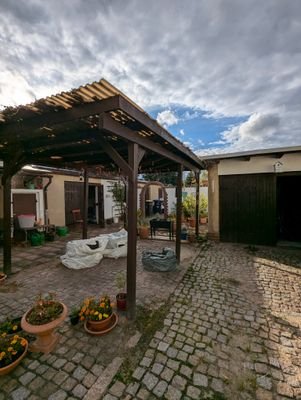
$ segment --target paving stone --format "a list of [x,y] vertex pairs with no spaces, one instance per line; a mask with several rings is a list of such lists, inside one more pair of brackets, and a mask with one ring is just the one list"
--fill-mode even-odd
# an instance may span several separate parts
[[103,369],[104,369],[102,365],[98,364],[94,364],[92,367],[91,371],[96,377],[100,376],[103,371]]
[[175,371],[177,371],[179,369],[180,363],[178,361],[172,360],[170,359],[169,361],[168,359],[167,366]]
[[166,364],[166,363],[168,359],[166,355],[165,357],[165,355],[161,353],[157,353],[155,360],[155,362],[156,362],[160,364],[164,364],[162,365]]
[[121,397],[124,391],[125,391],[126,385],[119,381],[116,381],[113,385],[109,390],[111,394],[117,397]]
[[67,380],[62,383],[61,388],[67,391],[71,391],[75,386],[77,383],[77,381],[73,378],[69,377]]
[[108,394],[105,395],[103,399],[104,400],[117,400],[118,398],[117,397],[112,395],[108,393]]
[[273,389],[272,388],[272,383],[271,378],[270,378],[266,376],[258,376],[256,380],[258,385],[264,389],[269,390]]
[[182,396],[182,392],[178,389],[170,385],[169,385],[166,393],[165,394],[165,398],[168,400],[180,400]]
[[159,347],[157,347],[159,351],[164,352],[166,352],[169,347],[169,344],[165,342],[161,341],[158,346]]
[[187,391],[187,395],[192,399],[197,400],[201,399],[201,390],[195,387],[190,385],[189,387],[188,385]]
[[19,387],[18,389],[14,390],[11,394],[13,400],[21,400],[29,398],[30,392],[27,388],[23,387]]
[[60,369],[65,365],[67,361],[66,359],[59,358],[52,364],[54,368],[59,369]]
[[193,383],[195,386],[208,387],[208,380],[207,376],[199,373],[194,373],[193,378]]
[[294,398],[294,392],[293,390],[287,383],[283,382],[279,382],[277,385],[277,393],[284,396],[291,398]]
[[214,378],[213,378],[211,382],[211,387],[214,391],[218,392],[223,393],[224,389],[224,385],[222,380]]
[[181,376],[179,375],[175,375],[173,379],[171,384],[176,388],[182,391],[183,392],[186,386],[187,382],[187,380]]
[[126,392],[133,396],[135,396],[140,386],[139,383],[135,382],[134,383],[130,383],[126,389]]
[[95,375],[89,372],[88,372],[86,376],[84,378],[82,382],[83,385],[89,389],[95,382],[97,378]]
[[167,367],[165,367],[162,372],[160,376],[160,377],[168,382],[170,382],[175,372],[171,369]]
[[39,389],[38,394],[41,398],[46,398],[48,399],[50,395],[57,391],[58,387],[57,385],[56,385],[52,382],[48,382]]
[[19,382],[20,380],[21,384],[25,386],[33,380],[36,376],[34,373],[30,372],[26,372],[25,374],[20,377],[19,378]]
[[68,395],[64,390],[60,389],[55,392],[56,393],[51,394],[48,398],[48,400],[65,400],[68,396]]
[[86,393],[87,391],[87,390],[82,384],[78,384],[73,388],[72,393],[75,397],[82,399]]
[[46,381],[40,377],[36,377],[28,386],[28,388],[32,391],[36,391],[43,387],[44,384],[45,386]]
[[140,363],[141,366],[145,367],[149,367],[151,365],[152,361],[152,359],[147,357],[143,357],[143,358]]
[[142,381],[143,383],[147,388],[150,391],[154,388],[158,381],[158,378],[154,375],[149,372],[147,372],[144,377]]
[[152,367],[151,373],[152,372],[156,375],[160,375],[160,374],[162,371],[164,367],[162,364],[158,363],[154,363]]
[[53,378],[53,382],[58,385],[61,385],[69,376],[69,374],[67,372],[63,371],[58,371],[56,375]]
[[137,398],[141,400],[145,400],[149,398],[150,394],[150,392],[143,388],[141,388],[137,394]]
[[79,381],[82,381],[88,372],[87,370],[80,366],[78,366],[73,372],[72,376]]
[[153,392],[158,398],[162,398],[166,390],[168,385],[167,382],[163,381],[159,381],[159,382],[155,387],[153,390]]
[[192,374],[192,369],[189,367],[185,365],[182,365],[180,369],[180,373],[189,379],[191,378]]
[[141,367],[137,367],[133,374],[133,378],[134,378],[140,381],[141,380],[143,376],[146,371],[145,369]]

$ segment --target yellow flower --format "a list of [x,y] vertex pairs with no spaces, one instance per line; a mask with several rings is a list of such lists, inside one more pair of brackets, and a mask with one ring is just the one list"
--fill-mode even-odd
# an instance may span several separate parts
[[16,355],[17,353],[17,351],[13,351],[12,354],[12,355]]
[[96,311],[95,310],[94,315],[98,315],[99,313],[100,312]]
[[109,315],[104,313],[103,316],[104,318],[108,318],[109,316]]
[[12,352],[14,350],[13,347],[8,347],[7,351],[8,350],[10,352]]
[[13,345],[17,343],[17,339],[16,341],[15,339],[11,341],[12,346]]
[[8,334],[5,332],[4,332],[2,333],[2,337],[4,337]]
[[102,314],[100,312],[98,317],[100,321],[102,318]]
[[18,328],[17,324],[16,326],[15,324],[12,329],[14,330],[12,331],[16,331]]
[[14,335],[13,338],[15,340],[19,339],[19,336],[18,335]]

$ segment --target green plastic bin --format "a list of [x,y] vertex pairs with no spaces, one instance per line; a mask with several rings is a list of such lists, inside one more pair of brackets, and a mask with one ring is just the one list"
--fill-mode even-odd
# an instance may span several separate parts
[[63,227],[56,227],[56,232],[58,236],[66,236],[68,232],[68,228],[65,226],[61,226]]

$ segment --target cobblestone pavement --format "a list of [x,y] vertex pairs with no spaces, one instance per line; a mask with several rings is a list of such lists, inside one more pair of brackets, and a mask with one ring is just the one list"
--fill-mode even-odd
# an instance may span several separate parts
[[[0,400],[5,399],[19,400],[24,399],[48,399],[53,400],[74,399],[97,399],[93,394],[96,389],[97,397],[101,398],[101,392],[108,385],[120,366],[126,349],[134,346],[139,337],[134,324],[127,321],[124,315],[120,315],[118,326],[108,336],[94,337],[85,333],[82,326],[71,326],[67,320],[60,329],[61,339],[54,352],[48,355],[29,353],[15,370],[7,376],[0,377]],[[103,259],[98,266],[85,270],[76,271],[68,269],[61,265],[58,256],[64,253],[66,241],[79,237],[79,232],[39,247],[13,247],[13,274],[0,288],[0,322],[7,316],[20,317],[31,305],[34,299],[40,292],[45,293],[51,291],[70,308],[81,303],[85,297],[107,293],[113,298],[117,292],[115,281],[116,273],[126,270],[126,259]],[[174,247],[174,242],[138,240],[137,291],[137,303],[149,307],[154,306],[158,307],[166,301],[184,275],[195,251],[194,247],[187,245],[182,246],[181,266],[176,272],[161,274],[144,271],[140,262],[142,249],[161,249],[165,246]],[[104,230],[89,230],[90,238],[105,231]]]
[[301,399],[301,252],[280,249],[247,247],[228,244],[210,244],[208,248],[203,248],[172,296],[172,304],[165,319],[163,328],[156,332],[143,356],[129,380],[124,381],[118,376],[105,395],[103,400],[164,398],[169,400],[188,399],[270,400]]

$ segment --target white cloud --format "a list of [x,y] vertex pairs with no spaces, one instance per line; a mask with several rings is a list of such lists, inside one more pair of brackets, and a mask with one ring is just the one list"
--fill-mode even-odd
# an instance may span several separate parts
[[177,124],[179,120],[175,113],[174,113],[170,110],[165,110],[157,114],[157,121],[162,125],[166,127],[171,126]]
[[286,1],[264,0],[241,1],[235,0],[191,0],[188,7],[180,0],[161,0],[158,14],[158,1],[134,0],[109,2],[96,0],[89,0],[89,8],[84,0],[40,2],[33,0],[20,0],[16,2],[1,0],[0,5],[0,39],[1,47],[0,70],[5,72],[0,75],[0,103],[6,105],[23,103],[105,77],[144,108],[159,105],[166,107],[161,122],[167,126],[175,125],[181,119],[194,118],[195,112],[177,116],[169,109],[171,104],[177,104],[197,110],[203,110],[208,118],[219,118],[223,116],[251,116],[248,121],[223,133],[221,139],[229,149],[245,149],[255,146],[261,147],[301,144],[301,27],[300,22],[301,2],[297,0]]
[[184,129],[180,129],[179,133],[183,136],[185,135],[185,133]]

